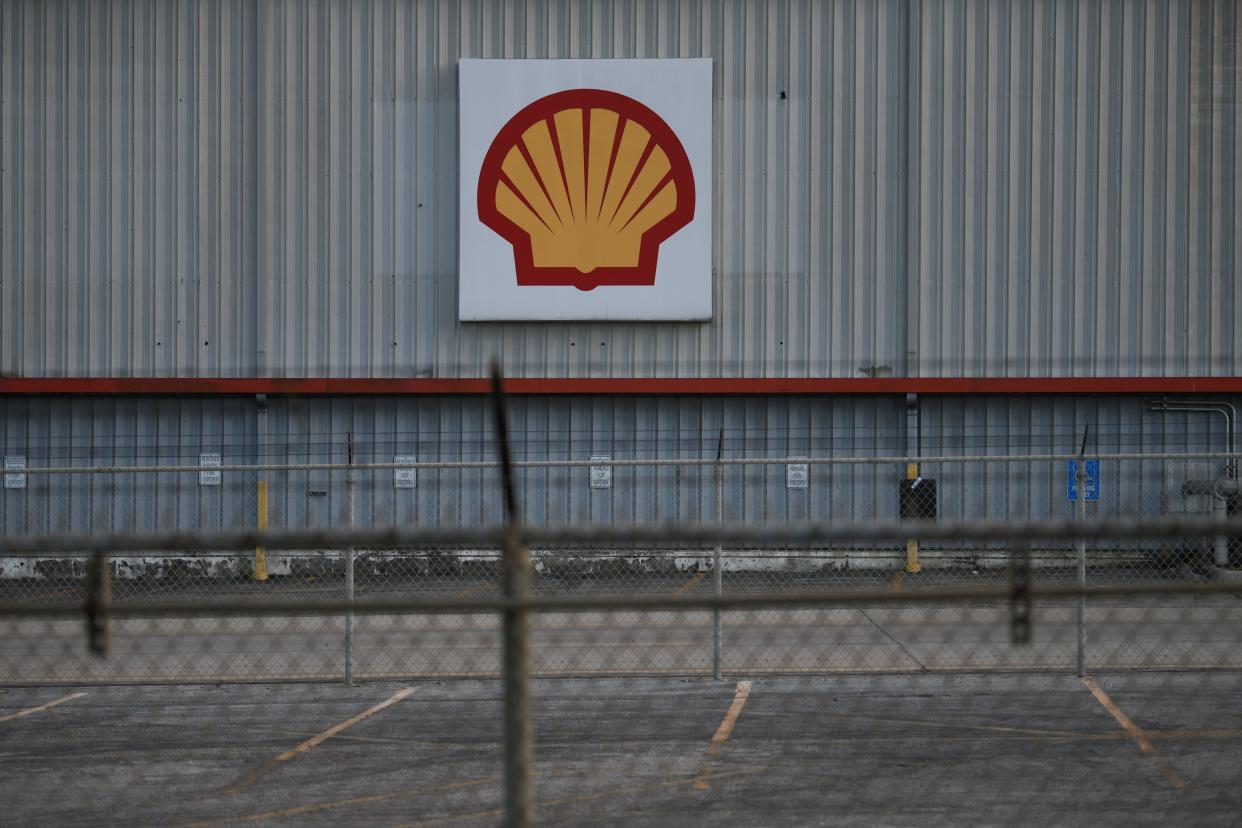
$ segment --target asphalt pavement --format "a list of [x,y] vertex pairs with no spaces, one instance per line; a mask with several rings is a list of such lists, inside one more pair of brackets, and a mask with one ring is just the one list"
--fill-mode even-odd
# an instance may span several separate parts
[[[1235,825],[1242,802],[1242,673],[1210,672],[1101,673],[1088,678],[1040,673],[861,675],[804,677],[754,675],[712,679],[547,679],[534,682],[536,811],[540,825]],[[485,679],[336,684],[22,687],[0,690],[0,820],[4,825],[496,825],[502,809],[502,739],[500,686]]]

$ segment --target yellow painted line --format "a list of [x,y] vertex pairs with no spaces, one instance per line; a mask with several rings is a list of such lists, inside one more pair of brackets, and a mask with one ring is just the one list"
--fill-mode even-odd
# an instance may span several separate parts
[[394,792],[356,797],[338,800],[306,804],[285,809],[258,813],[240,817],[184,824],[183,828],[213,828],[217,826],[241,823],[254,823],[302,815],[402,798],[410,798],[465,789],[499,781],[498,776],[447,784],[418,788],[405,789]]
[[483,582],[483,583],[461,590],[454,595],[455,598],[464,598],[475,595],[495,585],[491,582]]
[[249,786],[285,762],[315,747],[324,741],[413,694],[418,687],[408,687],[402,689],[386,700],[352,717],[333,726],[269,760],[250,774],[225,790],[228,795],[235,794]]
[[[629,794],[638,794],[668,788],[678,787],[692,783],[697,784],[699,779],[705,778],[709,781],[758,773],[762,768],[751,768],[716,773],[705,776],[680,778],[645,784],[620,786],[599,791],[547,800],[536,800],[535,805],[536,813],[563,806]],[[485,810],[430,818],[400,825],[395,828],[429,828],[469,820],[493,819],[504,814],[502,807]]]
[[710,780],[712,764],[728,739],[749,696],[752,686],[752,681],[739,681],[736,687],[734,699],[715,733],[708,748],[708,760],[704,765],[694,783],[694,789],[699,790],[706,790],[710,788]]
[[[1142,753],[1149,758],[1158,761],[1158,752],[1144,731],[1139,727],[1121,710],[1092,678],[1085,677],[1081,680],[1101,705],[1108,711],[1137,745]],[[1185,787],[1185,783],[1167,763],[1160,761],[1158,768],[1161,774],[1176,788],[1180,790]]]
[[902,585],[906,573],[904,569],[896,571],[892,581],[892,592],[902,592]]
[[21,718],[44,711],[56,706],[86,695],[86,692],[75,692],[41,705],[23,710],[0,717],[0,722],[4,722]]
[[706,572],[701,571],[697,573],[686,583],[674,590],[674,595],[681,595],[686,593],[693,589],[704,580]]

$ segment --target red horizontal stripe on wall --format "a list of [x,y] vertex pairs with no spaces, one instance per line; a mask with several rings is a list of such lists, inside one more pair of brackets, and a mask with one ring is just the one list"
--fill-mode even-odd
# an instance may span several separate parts
[[[916,378],[513,378],[506,381],[506,389],[513,394],[551,395],[598,394],[655,395],[689,394],[695,395],[898,394],[911,393],[949,395],[994,394],[1175,394],[1242,393],[1242,377],[1075,377],[981,378],[920,377]],[[0,380],[0,394],[189,395],[433,395],[480,394],[489,391],[489,380],[480,378],[56,378],[4,378]]]

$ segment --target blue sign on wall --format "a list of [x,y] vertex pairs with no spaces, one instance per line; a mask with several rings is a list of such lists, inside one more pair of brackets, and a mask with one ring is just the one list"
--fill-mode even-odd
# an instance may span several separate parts
[[[1100,460],[1085,460],[1085,501],[1098,501],[1100,497]],[[1076,460],[1068,460],[1067,465],[1067,501],[1078,501],[1078,486],[1077,481],[1078,469]]]

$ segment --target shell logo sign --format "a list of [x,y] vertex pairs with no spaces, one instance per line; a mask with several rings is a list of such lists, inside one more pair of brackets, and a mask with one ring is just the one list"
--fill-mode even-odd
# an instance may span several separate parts
[[510,61],[465,60],[460,63],[461,108],[459,117],[461,168],[459,317],[464,320],[511,319],[709,319],[711,315],[710,203],[711,61],[693,60]]
[[599,89],[580,89],[554,93],[527,106],[509,121],[494,140],[484,160],[478,186],[479,219],[514,245],[518,283],[525,285],[572,285],[585,291],[601,285],[654,285],[659,244],[693,219],[695,191],[690,163],[677,136],[659,116],[635,99]]

